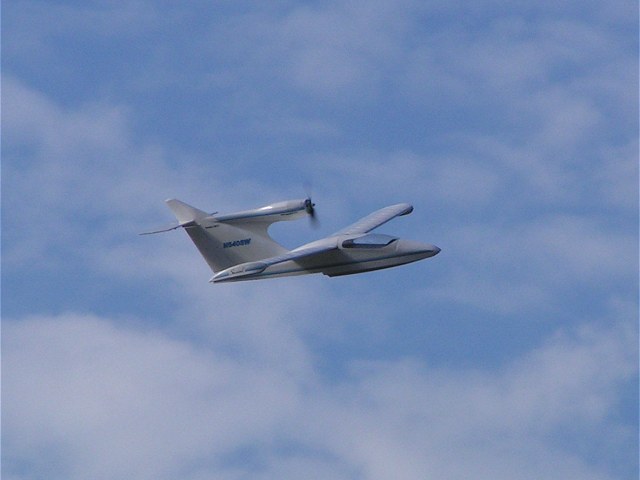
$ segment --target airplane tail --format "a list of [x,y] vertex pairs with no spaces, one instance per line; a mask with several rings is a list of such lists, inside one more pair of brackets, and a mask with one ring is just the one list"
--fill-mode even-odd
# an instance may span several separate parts
[[208,217],[209,214],[176,199],[168,199],[166,202],[168,206],[172,211],[180,224],[184,226],[184,224]]
[[248,223],[238,222],[228,223],[223,220],[216,219],[216,217],[176,199],[168,199],[166,203],[178,220],[179,226],[183,227],[207,263],[214,273],[242,263],[255,261],[286,253],[286,249],[270,238],[267,232],[268,224],[262,223]]

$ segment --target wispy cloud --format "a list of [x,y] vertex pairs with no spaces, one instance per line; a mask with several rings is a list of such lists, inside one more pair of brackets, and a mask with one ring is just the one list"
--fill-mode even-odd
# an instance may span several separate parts
[[[5,389],[13,393],[4,402],[5,453],[9,470],[26,463],[33,472],[43,472],[52,461],[61,466],[58,474],[70,478],[133,476],[140,478],[196,478],[200,475],[275,475],[300,465],[315,465],[335,478],[380,478],[394,471],[403,471],[403,478],[424,478],[425,472],[453,478],[479,472],[480,478],[611,478],[591,462],[576,456],[578,445],[558,445],[549,434],[566,430],[568,435],[592,434],[611,420],[608,413],[618,400],[621,386],[636,372],[634,343],[635,329],[628,321],[599,329],[586,326],[574,332],[559,333],[556,338],[517,359],[500,372],[429,368],[411,360],[354,364],[348,381],[334,384],[311,372],[299,376],[263,363],[224,354],[146,329],[124,328],[108,320],[90,316],[66,315],[54,317],[35,317],[5,324],[5,358],[12,367],[5,373]],[[633,432],[620,429],[602,447],[615,449],[629,439]],[[36,448],[41,453],[36,459],[29,454]]]

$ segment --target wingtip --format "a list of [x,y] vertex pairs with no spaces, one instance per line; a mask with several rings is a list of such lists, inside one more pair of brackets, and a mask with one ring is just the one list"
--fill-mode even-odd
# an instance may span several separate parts
[[397,205],[405,208],[404,209],[399,215],[400,216],[408,215],[409,214],[413,212],[414,208],[411,204],[406,203],[402,203]]

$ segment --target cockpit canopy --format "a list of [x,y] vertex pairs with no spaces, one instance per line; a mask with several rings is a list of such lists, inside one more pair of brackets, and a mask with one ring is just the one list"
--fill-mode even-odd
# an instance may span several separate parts
[[386,246],[399,239],[390,235],[380,234],[368,234],[363,236],[343,241],[342,244],[342,248],[381,248]]

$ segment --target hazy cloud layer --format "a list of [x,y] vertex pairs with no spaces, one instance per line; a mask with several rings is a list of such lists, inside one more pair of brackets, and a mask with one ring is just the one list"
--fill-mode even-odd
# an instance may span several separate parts
[[259,361],[243,360],[142,328],[123,327],[107,319],[73,314],[53,317],[31,317],[5,326],[6,391],[12,392],[2,408],[9,470],[19,472],[21,464],[29,464],[34,475],[52,472],[49,478],[176,478],[197,478],[207,472],[229,478],[302,474],[303,465],[313,465],[330,478],[385,478],[392,474],[415,479],[430,475],[464,478],[472,471],[476,478],[611,478],[595,460],[581,459],[582,436],[594,435],[605,423],[612,427],[603,443],[603,454],[632,440],[633,431],[609,416],[618,401],[616,392],[636,373],[634,328],[624,321],[600,330],[589,326],[563,333],[497,371],[435,368],[409,360],[352,363],[347,380],[334,382],[312,372],[296,373]]

